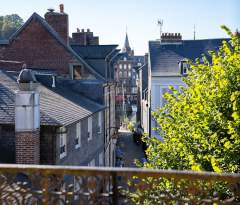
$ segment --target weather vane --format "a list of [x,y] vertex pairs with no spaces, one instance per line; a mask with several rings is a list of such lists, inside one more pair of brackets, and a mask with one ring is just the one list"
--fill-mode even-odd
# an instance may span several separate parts
[[157,24],[160,28],[160,42],[161,40],[162,30],[163,24],[163,20],[162,19],[158,19]]

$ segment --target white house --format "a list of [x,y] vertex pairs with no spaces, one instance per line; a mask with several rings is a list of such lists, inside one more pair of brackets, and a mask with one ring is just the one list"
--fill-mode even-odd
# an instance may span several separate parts
[[215,39],[193,40],[182,40],[181,34],[174,34],[164,33],[161,37],[161,41],[150,41],[149,44],[148,74],[148,99],[149,109],[143,114],[148,120],[148,124],[149,130],[145,130],[146,133],[147,131],[150,135],[161,139],[160,134],[152,129],[157,126],[158,126],[152,116],[148,117],[151,112],[164,105],[166,102],[163,97],[164,93],[168,92],[169,86],[173,86],[177,89],[185,85],[182,79],[188,73],[188,67],[186,59],[194,60],[197,58],[201,58],[203,53],[207,55],[207,50],[216,50],[221,44],[224,39]]

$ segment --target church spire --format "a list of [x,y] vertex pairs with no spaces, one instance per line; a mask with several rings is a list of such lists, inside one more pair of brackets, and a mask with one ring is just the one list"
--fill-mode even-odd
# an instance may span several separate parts
[[131,48],[129,43],[128,36],[127,32],[126,31],[126,35],[123,50],[122,48],[122,52],[126,52],[130,54],[131,52]]

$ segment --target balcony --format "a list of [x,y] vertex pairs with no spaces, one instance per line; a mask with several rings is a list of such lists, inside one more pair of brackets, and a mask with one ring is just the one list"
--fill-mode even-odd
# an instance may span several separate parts
[[[151,201],[147,204],[182,204],[186,205],[195,204],[240,204],[240,174],[232,174],[228,173],[222,174],[203,172],[175,171],[119,168],[92,167],[78,167],[23,165],[0,165],[0,204],[6,205],[9,204],[22,204],[45,205],[78,204],[82,205],[88,204],[111,205],[135,204],[132,201],[143,205],[145,200]],[[168,181],[168,187],[163,188],[162,183]]]

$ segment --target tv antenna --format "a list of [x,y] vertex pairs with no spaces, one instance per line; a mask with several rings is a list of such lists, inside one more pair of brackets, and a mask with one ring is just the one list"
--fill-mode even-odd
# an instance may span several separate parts
[[159,26],[160,30],[160,42],[161,40],[162,30],[163,24],[163,20],[162,19],[158,19],[157,24]]
[[194,40],[196,40],[196,32],[195,23],[194,26]]

